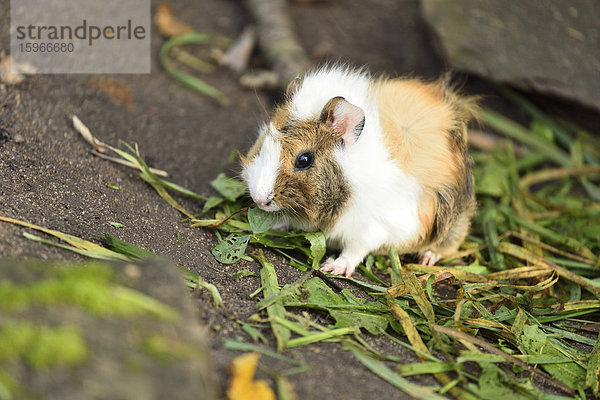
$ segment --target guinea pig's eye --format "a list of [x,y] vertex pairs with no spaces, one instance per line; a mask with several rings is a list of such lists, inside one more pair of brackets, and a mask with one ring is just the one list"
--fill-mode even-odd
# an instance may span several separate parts
[[296,170],[304,170],[308,169],[313,165],[314,161],[314,153],[311,151],[307,151],[298,155],[295,162],[294,166]]

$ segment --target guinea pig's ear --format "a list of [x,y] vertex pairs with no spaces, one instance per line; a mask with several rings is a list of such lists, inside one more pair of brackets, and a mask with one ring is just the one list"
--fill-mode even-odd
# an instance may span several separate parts
[[340,133],[345,146],[349,146],[355,143],[362,132],[365,121],[365,116],[363,110],[359,107],[352,104],[345,100],[345,98],[338,96],[329,100],[324,107],[321,114],[321,122],[325,123],[333,127],[336,132]]
[[289,83],[286,89],[286,93],[285,94],[286,100],[291,100],[296,93],[297,93],[300,88],[302,84],[302,80],[300,77],[296,77]]

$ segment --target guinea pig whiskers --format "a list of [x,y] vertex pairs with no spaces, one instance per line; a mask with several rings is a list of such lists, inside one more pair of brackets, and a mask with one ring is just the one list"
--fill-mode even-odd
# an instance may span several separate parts
[[298,206],[300,209],[306,213],[308,210],[309,209],[305,206],[301,204],[296,200],[293,200],[294,204],[294,207],[290,208],[295,212],[296,216],[300,216],[300,214],[298,210],[296,210],[295,206]]

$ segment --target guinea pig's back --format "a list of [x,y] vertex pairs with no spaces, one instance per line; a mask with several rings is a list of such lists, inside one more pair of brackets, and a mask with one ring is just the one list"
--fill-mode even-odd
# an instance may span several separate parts
[[475,105],[472,98],[461,96],[441,82],[427,83],[413,79],[379,79],[372,84],[372,93],[377,103],[383,136],[391,157],[401,169],[418,180],[423,190],[419,210],[419,217],[423,230],[421,234],[423,238],[433,239],[432,235],[443,236],[448,233],[452,220],[464,213],[471,215],[475,205],[472,182],[471,159],[467,150],[466,140],[467,124],[474,116]]

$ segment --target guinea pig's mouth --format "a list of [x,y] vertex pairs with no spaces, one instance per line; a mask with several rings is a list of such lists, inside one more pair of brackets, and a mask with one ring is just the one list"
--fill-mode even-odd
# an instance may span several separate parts
[[281,209],[281,207],[277,205],[273,202],[270,203],[270,204],[262,206],[257,204],[258,207],[263,210],[269,212],[273,212],[280,211]]
[[272,196],[269,196],[265,199],[260,199],[252,197],[256,205],[261,209],[268,212],[274,212],[278,211],[282,209],[273,199]]

